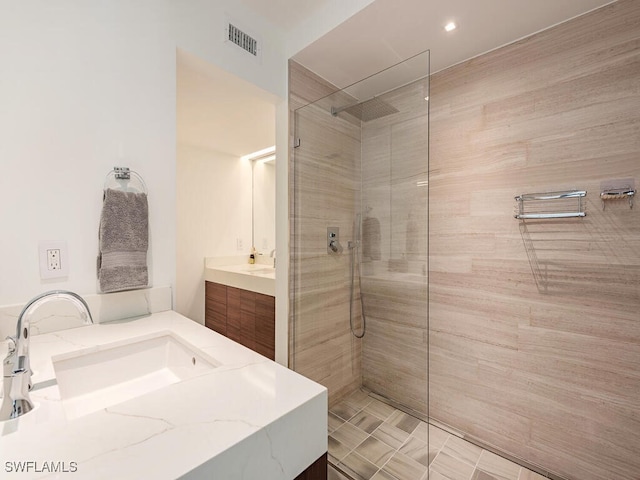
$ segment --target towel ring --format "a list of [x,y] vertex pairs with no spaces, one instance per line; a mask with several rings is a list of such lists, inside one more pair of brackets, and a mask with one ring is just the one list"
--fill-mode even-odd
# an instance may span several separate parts
[[[144,193],[147,194],[148,192],[146,184],[141,176],[136,172],[126,167],[115,167],[106,176],[103,188],[105,190],[109,188],[122,190],[128,192]],[[131,183],[132,177],[135,182]]]

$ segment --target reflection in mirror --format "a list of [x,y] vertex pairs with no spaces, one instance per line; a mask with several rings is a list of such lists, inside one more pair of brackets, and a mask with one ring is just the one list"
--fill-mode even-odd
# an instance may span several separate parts
[[275,147],[271,147],[244,157],[252,161],[252,245],[260,253],[267,256],[275,256],[275,250]]
[[[201,323],[205,324],[205,288],[203,266],[203,259],[216,258],[221,262],[248,264],[253,243],[253,162],[243,156],[275,144],[276,104],[280,101],[278,97],[231,73],[210,61],[178,49],[176,56],[176,273],[175,311]],[[260,249],[262,233],[256,240],[255,248]],[[260,257],[266,263],[272,263],[272,259]]]

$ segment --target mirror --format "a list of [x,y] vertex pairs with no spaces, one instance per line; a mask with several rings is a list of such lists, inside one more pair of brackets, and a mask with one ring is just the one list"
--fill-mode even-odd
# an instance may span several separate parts
[[[274,170],[273,163],[270,167],[258,166],[254,182],[254,163],[245,156],[275,144],[275,130],[276,108],[279,98],[236,76],[209,61],[178,48],[176,59],[176,288],[175,310],[199,322],[204,324],[205,284],[203,280],[205,258],[216,258],[223,262],[248,263],[252,245],[267,257],[264,263],[272,263],[268,256],[274,247],[275,227],[267,222],[273,222],[275,198],[272,181],[268,182],[262,179],[274,177],[265,172]],[[254,183],[256,192],[256,210],[254,215]],[[266,248],[262,247],[266,237]],[[269,206],[270,210],[261,210]]]
[[252,173],[253,177],[252,186],[252,236],[253,244],[259,253],[269,257],[275,249],[275,201],[276,197],[275,184],[275,156],[270,160],[258,160],[253,162]]

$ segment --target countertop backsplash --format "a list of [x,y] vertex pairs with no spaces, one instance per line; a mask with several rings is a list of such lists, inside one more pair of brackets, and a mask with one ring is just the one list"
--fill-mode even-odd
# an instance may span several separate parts
[[[172,298],[171,287],[166,286],[104,294],[91,294],[85,295],[81,292],[77,292],[88,304],[95,324],[144,316],[172,309]],[[34,313],[34,317],[31,321],[31,335],[41,334],[83,326],[84,324],[77,309],[70,302],[62,301],[51,301],[41,307]],[[26,303],[0,306],[0,339],[4,340],[8,335],[15,335],[17,319],[24,306],[31,299],[24,299]]]

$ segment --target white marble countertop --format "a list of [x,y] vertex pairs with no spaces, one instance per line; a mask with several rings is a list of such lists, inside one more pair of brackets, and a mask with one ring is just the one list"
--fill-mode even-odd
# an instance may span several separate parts
[[205,280],[259,293],[266,295],[275,296],[275,269],[272,265],[263,263],[250,264],[246,263],[219,264],[219,260],[213,258],[205,260]]
[[[172,311],[166,311],[141,318],[94,325],[39,335],[31,337],[30,352],[34,386],[31,396],[37,407],[33,411],[15,420],[0,422],[0,477],[16,478],[167,479],[179,478],[254,479],[292,479],[327,451],[327,394],[325,388]],[[220,366],[203,374],[72,420],[66,419],[51,359],[88,347],[101,346],[162,331],[172,332],[215,360]],[[46,471],[46,461],[67,469],[74,468],[74,473],[51,473]],[[15,473],[18,462],[32,462],[28,473]]]

